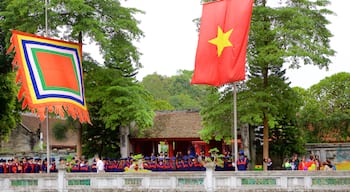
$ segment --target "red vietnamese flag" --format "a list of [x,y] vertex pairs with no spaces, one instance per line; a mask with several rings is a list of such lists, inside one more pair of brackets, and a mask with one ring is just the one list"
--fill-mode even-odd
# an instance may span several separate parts
[[246,51],[250,23],[250,19],[252,14],[253,0],[223,0],[204,4],[203,5],[202,14],[195,63],[195,67],[194,74],[192,78],[191,84],[206,84],[215,86],[219,86],[228,83],[243,80],[245,79],[245,73]]

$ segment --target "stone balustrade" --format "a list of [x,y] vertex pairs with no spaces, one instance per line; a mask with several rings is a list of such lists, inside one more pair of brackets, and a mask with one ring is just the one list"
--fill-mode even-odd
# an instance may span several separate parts
[[310,191],[350,191],[350,171],[332,171],[328,172],[324,171],[248,171],[242,172],[220,171],[213,171],[211,168],[206,171],[182,172],[144,172],[90,173],[67,173],[63,171],[59,171],[59,173],[27,174],[0,174],[0,191],[5,192],[16,192],[20,191],[31,192],[49,191],[66,192],[97,192],[138,191],[157,192],[164,191],[168,192],[183,191],[207,191],[211,192],[232,191]]

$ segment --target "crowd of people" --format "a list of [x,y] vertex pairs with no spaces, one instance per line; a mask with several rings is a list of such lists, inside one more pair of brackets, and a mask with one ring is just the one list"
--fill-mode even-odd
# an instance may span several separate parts
[[47,172],[47,168],[49,168],[50,173],[51,172],[57,172],[57,169],[55,159],[51,159],[50,164],[48,167],[47,161],[47,159],[43,159],[43,160],[39,158],[25,157],[20,159],[16,157],[15,158],[6,160],[4,159],[0,159],[0,174],[3,173],[40,173]]
[[[58,164],[64,165],[68,173],[69,172],[122,172],[130,170],[169,171],[206,171],[205,162],[209,160],[212,161],[214,160],[213,156],[204,156],[204,153],[195,156],[191,155],[185,155],[183,156],[178,154],[174,157],[169,157],[161,152],[161,153],[156,156],[152,154],[149,156],[139,156],[142,158],[136,158],[132,156],[125,158],[115,159],[95,157],[91,163],[87,160],[72,158],[68,160],[64,158],[60,159]],[[47,159],[33,158],[16,158],[5,160],[0,158],[0,173],[43,173],[48,172],[46,168],[49,168],[49,172],[57,172],[56,160],[51,158],[49,167]],[[324,170],[328,171],[336,169],[329,159],[322,163],[321,163],[318,156],[312,155],[307,159],[303,156],[299,159],[297,154],[294,154],[292,158],[285,160],[282,165],[282,168],[286,170]],[[226,155],[218,156],[221,163],[217,163],[215,167],[215,171],[231,171],[235,170],[235,165],[232,156]],[[242,150],[240,151],[236,163],[237,169],[241,171],[248,170],[249,161]],[[264,162],[267,166],[267,170],[272,170],[272,162],[270,158],[265,158]]]
[[[131,157],[118,159],[113,159],[105,158],[101,160],[97,156],[90,166],[86,161],[76,160],[71,161],[66,163],[68,168],[68,172],[122,172],[130,170],[140,171],[138,170],[161,171],[206,171],[203,161],[198,160],[201,158],[189,156],[185,156],[181,158],[171,157],[163,157],[147,156],[140,159],[135,159]],[[223,166],[216,166],[216,171],[227,171],[234,170],[234,165],[229,158],[223,158]]]
[[[51,172],[57,172],[57,165],[64,164],[68,172],[123,172],[129,170],[169,171],[205,171],[206,169],[204,165],[206,160],[213,160],[213,157],[206,157],[204,154],[196,156],[190,155],[178,155],[174,157],[169,157],[162,152],[157,155],[145,156],[140,159],[136,159],[132,157],[116,159],[95,157],[92,162],[84,159],[72,158],[71,159],[61,158],[57,164],[56,163],[55,159],[51,159],[49,166],[47,164],[47,159],[33,158],[16,158],[4,160],[0,158],[0,173],[46,173],[48,166]],[[231,171],[235,170],[231,155],[220,157],[222,164],[220,165],[216,165],[215,170],[220,171]],[[239,170],[247,170],[248,160],[243,155],[238,161],[237,164]]]
[[329,171],[336,170],[336,166],[328,159],[326,161],[322,162],[320,160],[319,156],[312,154],[308,157],[310,158],[306,158],[306,156],[302,156],[300,159],[298,156],[298,154],[293,154],[292,158],[288,158],[284,159],[282,166],[285,170],[298,170],[309,171],[322,170]]

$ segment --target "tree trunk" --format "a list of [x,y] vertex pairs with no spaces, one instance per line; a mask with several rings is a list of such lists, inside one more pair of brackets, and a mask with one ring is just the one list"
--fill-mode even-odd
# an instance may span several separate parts
[[82,157],[82,125],[79,121],[78,123],[77,130],[77,137],[78,135],[76,146],[77,144],[76,148],[77,158],[81,159]]
[[249,133],[249,145],[250,153],[251,157],[250,155],[251,165],[254,170],[254,168],[257,162],[256,155],[255,137],[255,135],[254,130],[252,126],[248,125]]
[[[269,156],[269,133],[268,120],[266,112],[264,112],[263,121],[264,126],[263,131],[263,158],[268,158]],[[264,170],[267,170],[267,166],[265,162],[263,165],[264,165]]]
[[241,135],[242,141],[241,141],[243,145],[243,149],[245,153],[246,154],[248,159],[250,160],[250,165],[253,166],[253,163],[251,161],[252,160],[251,155],[250,146],[249,148],[250,144],[250,140],[249,125],[245,124],[246,125],[241,126]]

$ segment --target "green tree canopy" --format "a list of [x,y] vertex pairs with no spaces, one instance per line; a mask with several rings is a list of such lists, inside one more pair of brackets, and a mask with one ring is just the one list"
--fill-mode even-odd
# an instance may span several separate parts
[[[16,103],[17,97],[17,87],[15,84],[15,75],[12,71],[11,58],[6,55],[6,51],[8,43],[7,39],[5,37],[5,29],[0,26],[0,140],[7,140],[10,134],[12,129],[16,128],[16,124],[20,119],[19,113],[20,109],[17,101]],[[0,2],[0,11],[4,9],[4,4]],[[0,13],[0,23],[4,18]]]
[[305,98],[303,107],[300,111],[300,126],[302,126],[308,134],[307,138],[309,142],[324,142],[334,138],[337,141],[346,141],[350,135],[350,73],[345,72],[341,72],[325,78],[318,83],[310,87],[307,91]]
[[[48,17],[48,30],[46,34],[45,15],[45,1],[41,0],[2,0],[0,4],[1,53],[3,53],[4,47],[8,47],[12,29],[40,35],[48,35],[49,37],[72,41],[83,41],[83,43],[88,43],[95,42],[99,47],[104,60],[103,66],[98,66],[96,62],[84,54],[83,66],[85,71],[84,77],[87,105],[93,126],[87,125],[89,131],[97,129],[97,132],[117,131],[106,133],[110,138],[103,141],[108,145],[108,142],[116,141],[120,138],[117,132],[119,127],[128,125],[132,120],[137,122],[141,132],[144,127],[151,126],[153,114],[148,105],[150,97],[147,91],[144,90],[135,79],[136,72],[142,66],[139,60],[140,53],[132,43],[143,36],[143,32],[138,28],[139,21],[135,19],[134,14],[143,12],[133,8],[126,8],[121,6],[119,1],[111,0],[102,1],[96,0],[89,1],[73,0],[50,0],[47,7]],[[14,86],[5,86],[0,87],[0,92],[4,93],[8,92],[7,107],[1,108],[6,110],[3,114],[8,116],[6,119],[8,126],[14,126],[13,112],[15,108],[12,107],[15,96],[11,94]],[[11,71],[11,60],[10,56],[5,56],[4,68],[6,78],[10,77],[8,72]],[[101,150],[95,150],[100,153],[108,151],[108,148],[105,151]],[[94,140],[92,136],[87,138]]]
[[[88,39],[97,43],[100,47],[100,52],[103,56],[106,66],[115,68],[121,70],[126,74],[134,74],[135,70],[134,68],[138,69],[141,65],[139,61],[139,53],[137,49],[132,43],[133,40],[137,40],[143,36],[143,32],[137,26],[139,21],[135,19],[134,14],[143,12],[134,8],[126,8],[121,6],[119,1],[109,0],[104,1],[94,0],[90,1],[70,0],[50,0],[48,7],[48,28],[50,37],[60,37],[66,40],[77,41],[82,32],[84,39]],[[4,19],[0,20],[1,29],[5,32],[6,39],[8,42],[11,35],[9,30],[14,29],[26,32],[44,35],[45,31],[45,1],[39,0],[5,0],[1,2],[2,9],[0,13]],[[130,66],[134,63],[134,67]]]
[[204,98],[207,93],[205,86],[198,85],[192,86],[190,82],[193,72],[194,71],[183,70],[179,70],[176,75],[169,77],[160,75],[155,73],[147,76],[143,78],[142,83],[146,89],[152,94],[155,100],[155,110],[170,110],[174,109],[179,110],[196,109],[200,109]]
[[[330,3],[326,0],[319,1],[297,0],[286,0],[274,7],[270,6],[266,0],[259,0],[254,3],[250,29],[247,55],[248,71],[248,77],[243,86],[238,85],[238,96],[237,100],[238,112],[238,118],[241,123],[248,123],[252,125],[264,125],[264,135],[263,156],[268,158],[269,154],[270,128],[276,129],[292,127],[296,127],[296,115],[301,103],[298,100],[297,93],[290,88],[288,80],[285,76],[285,72],[289,67],[294,68],[309,64],[318,66],[326,69],[331,62],[329,58],[334,55],[334,50],[331,49],[329,43],[332,35],[326,26],[330,23],[325,16],[333,13],[325,7]],[[220,91],[220,94],[215,93],[209,96],[209,104],[221,106],[217,107],[208,105],[201,113],[209,118],[204,118],[204,124],[206,129],[219,134],[213,134],[218,140],[220,133],[226,132],[232,128],[226,124],[233,121],[229,118],[233,117],[228,110],[232,102],[224,103],[225,99],[231,97],[230,91]],[[271,1],[272,4],[276,2]]]
[[326,67],[331,63],[329,57],[334,55],[334,50],[330,49],[329,39],[332,35],[326,26],[330,22],[324,17],[332,12],[326,8],[330,1],[309,1],[305,0],[299,1],[286,1],[277,7],[269,7],[266,0],[255,1],[251,25],[251,30],[249,35],[248,56],[249,78],[247,84],[254,92],[255,100],[258,106],[258,110],[264,126],[264,144],[263,157],[269,157],[269,127],[274,127],[280,121],[278,117],[284,116],[290,118],[290,113],[297,110],[288,110],[293,108],[287,106],[293,106],[293,93],[287,84],[283,85],[285,81],[283,66],[295,68],[305,64],[317,65],[321,68]]
[[89,111],[91,114],[92,125],[85,125],[84,133],[84,137],[86,141],[85,151],[88,156],[93,156],[95,153],[116,157],[119,147],[119,128],[122,127],[130,126],[130,123],[135,122],[138,128],[139,134],[142,134],[144,130],[153,126],[153,121],[154,113],[152,107],[149,103],[152,103],[153,99],[149,93],[143,89],[143,88],[140,84],[136,83],[134,78],[124,77],[122,73],[118,70],[99,66],[91,62],[86,62],[87,70],[85,74],[86,79],[85,83],[86,89],[91,91],[86,94],[88,105],[89,103]]

